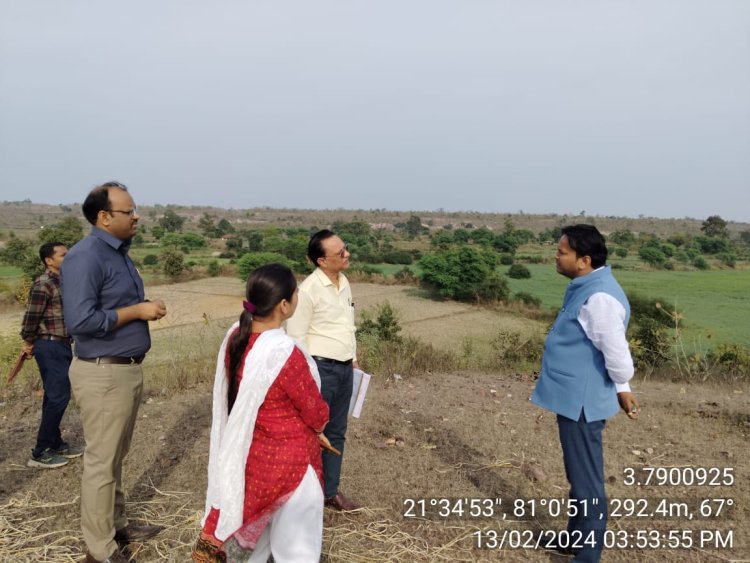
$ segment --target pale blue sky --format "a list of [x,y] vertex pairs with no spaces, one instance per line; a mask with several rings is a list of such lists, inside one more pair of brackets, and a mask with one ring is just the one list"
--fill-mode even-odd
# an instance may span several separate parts
[[122,2],[5,0],[0,5],[0,199],[56,203],[80,202],[92,185],[113,178],[128,184],[138,204],[205,204],[223,207],[382,208],[408,210],[516,211],[701,218],[717,213],[728,219],[750,221],[750,3],[746,0],[489,0],[143,1]]

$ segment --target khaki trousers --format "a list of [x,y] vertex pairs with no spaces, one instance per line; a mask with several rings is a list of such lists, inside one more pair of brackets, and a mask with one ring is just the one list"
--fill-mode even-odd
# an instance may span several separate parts
[[106,559],[118,548],[114,538],[115,530],[128,526],[121,476],[123,460],[129,449],[142,393],[143,374],[141,365],[125,365],[99,364],[81,361],[75,358],[70,367],[69,376],[75,399],[80,411],[86,445],[84,455],[81,494],[81,522],[84,540],[91,555],[97,559]]

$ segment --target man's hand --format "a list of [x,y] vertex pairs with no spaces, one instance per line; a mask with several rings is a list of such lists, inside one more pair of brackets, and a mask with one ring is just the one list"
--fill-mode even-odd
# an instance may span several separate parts
[[116,327],[120,327],[135,320],[150,321],[158,320],[166,315],[166,306],[162,300],[158,299],[153,301],[144,301],[144,302],[117,309],[117,318]]
[[317,434],[317,437],[321,448],[326,450],[337,455],[341,456],[341,452],[332,446],[329,441],[327,437],[321,432]]
[[24,341],[22,345],[22,351],[26,356],[29,359],[33,357],[33,343],[34,342]]
[[630,392],[619,392],[617,395],[620,406],[630,419],[637,419],[641,409],[634,394]]
[[151,301],[147,301],[139,304],[140,310],[140,320],[153,321],[163,318],[167,313],[165,304],[161,299]]

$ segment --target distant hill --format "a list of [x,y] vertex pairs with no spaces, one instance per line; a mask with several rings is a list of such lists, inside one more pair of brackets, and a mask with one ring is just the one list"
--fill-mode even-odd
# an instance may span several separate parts
[[[197,222],[207,212],[219,220],[225,218],[237,228],[262,228],[274,226],[315,226],[323,228],[337,221],[363,220],[369,223],[375,228],[388,229],[388,225],[406,222],[411,215],[416,215],[432,230],[449,225],[457,227],[470,225],[474,227],[485,226],[493,230],[503,230],[509,220],[515,228],[532,230],[536,233],[548,229],[579,222],[593,223],[606,233],[622,229],[665,236],[677,233],[698,234],[704,218],[659,218],[643,216],[631,217],[551,214],[503,213],[425,211],[396,211],[381,209],[362,210],[332,209],[319,210],[274,208],[226,209],[211,207],[171,205],[158,205],[138,207],[142,223],[147,226],[154,224],[168,208],[187,219],[183,230],[197,230]],[[43,226],[55,223],[66,217],[82,217],[79,203],[53,205],[36,203],[25,200],[16,202],[3,201],[0,205],[0,237],[6,238],[11,230],[17,235],[33,233]],[[750,223],[738,222],[729,222],[728,227],[732,238],[737,238],[740,232],[750,229]]]

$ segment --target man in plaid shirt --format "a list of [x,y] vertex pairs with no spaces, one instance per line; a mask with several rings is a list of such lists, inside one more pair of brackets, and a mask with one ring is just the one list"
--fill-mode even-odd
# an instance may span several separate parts
[[35,280],[30,290],[27,309],[23,319],[21,334],[23,341],[22,349],[28,358],[35,357],[42,379],[44,390],[41,420],[36,445],[27,463],[28,467],[54,468],[69,464],[69,459],[81,456],[83,451],[66,443],[61,438],[60,423],[70,399],[70,385],[68,371],[72,359],[71,342],[63,320],[63,307],[60,289],[60,267],[67,252],[66,246],[58,242],[50,242],[42,245],[39,250],[39,255],[46,268],[45,272]]

